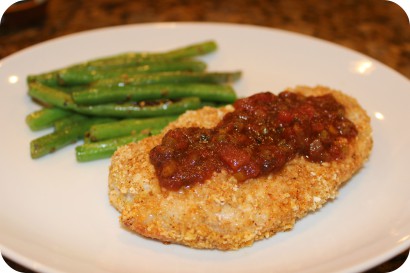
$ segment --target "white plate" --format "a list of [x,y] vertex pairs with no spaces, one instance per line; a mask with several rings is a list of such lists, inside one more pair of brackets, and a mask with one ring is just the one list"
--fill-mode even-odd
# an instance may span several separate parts
[[[410,244],[410,175],[408,163],[410,133],[408,122],[410,115],[410,84],[409,80],[371,58],[326,42],[296,34],[265,28],[242,25],[187,23],[162,23],[122,26],[75,34],[36,45],[2,60],[0,64],[1,119],[0,164],[0,248],[3,253],[31,268],[44,272],[167,272],[347,272],[360,271],[382,262],[406,249]],[[370,160],[361,172],[342,188],[339,197],[318,212],[299,221],[293,230],[257,243],[254,246],[231,252],[197,250],[175,245],[166,245],[134,235],[120,227],[117,213],[109,204],[107,194],[107,179],[109,160],[80,164],[75,161],[74,146],[68,147],[56,153],[37,160],[30,160],[28,141],[46,132],[32,133],[24,123],[25,116],[37,108],[27,96],[25,78],[28,74],[42,72],[96,57],[127,51],[160,51],[209,39],[215,39],[219,45],[218,52],[204,58],[209,64],[209,70],[244,70],[243,78],[236,86],[240,96],[267,90],[278,92],[287,87],[299,84],[312,85],[320,84],[343,90],[357,98],[372,118],[375,145]]]

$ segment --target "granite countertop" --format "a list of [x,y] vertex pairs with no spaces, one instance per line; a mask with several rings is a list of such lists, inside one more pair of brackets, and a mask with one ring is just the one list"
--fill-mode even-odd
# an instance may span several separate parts
[[[410,79],[410,29],[409,20],[403,10],[396,4],[383,0],[255,0],[238,0],[234,1],[212,0],[197,1],[193,0],[167,0],[155,1],[141,0],[137,1],[111,0],[95,0],[91,1],[73,0],[49,0],[37,14],[42,14],[32,22],[27,22],[31,17],[27,16],[14,20],[10,17],[5,17],[0,26],[0,59],[34,44],[75,32],[117,25],[153,22],[186,21],[213,22],[224,22],[259,25],[301,33],[330,41],[365,54],[385,64]],[[373,273],[392,271],[401,265],[409,255],[407,250],[400,255],[366,272]],[[25,272],[32,272],[7,259],[10,264]]]

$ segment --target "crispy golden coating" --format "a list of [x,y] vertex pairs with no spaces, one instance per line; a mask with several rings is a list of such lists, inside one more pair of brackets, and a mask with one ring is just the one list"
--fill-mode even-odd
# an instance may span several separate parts
[[[150,137],[139,142],[120,147],[112,158],[109,176],[109,196],[111,204],[121,213],[120,221],[127,228],[141,235],[164,242],[181,244],[196,248],[211,248],[225,250],[231,250],[250,245],[257,240],[270,237],[278,232],[291,229],[296,221],[310,212],[317,210],[329,200],[335,198],[339,187],[356,173],[363,165],[370,153],[372,146],[370,119],[355,99],[334,90],[320,86],[313,88],[299,86],[290,90],[308,95],[320,95],[331,92],[339,102],[346,107],[348,118],[355,123],[359,133],[351,145],[348,156],[344,160],[320,164],[307,161],[302,157],[297,158],[288,163],[283,170],[276,174],[256,179],[252,179],[240,184],[226,172],[215,173],[210,180],[176,192],[164,190],[160,188],[152,165],[149,160],[149,151],[161,142],[162,135]],[[215,126],[228,111],[233,111],[232,105],[218,109],[206,107],[200,110],[188,112],[167,127],[163,132],[176,127],[199,126],[208,128]]]

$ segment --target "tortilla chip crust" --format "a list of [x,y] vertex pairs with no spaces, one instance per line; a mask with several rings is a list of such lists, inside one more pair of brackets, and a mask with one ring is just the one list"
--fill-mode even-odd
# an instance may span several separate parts
[[149,137],[137,143],[132,143],[119,148],[113,156],[109,172],[109,198],[112,205],[121,213],[120,222],[127,228],[143,236],[164,242],[180,244],[195,248],[233,250],[252,245],[255,241],[270,237],[276,233],[292,229],[297,220],[320,208],[327,202],[337,196],[338,189],[358,171],[362,168],[369,156],[373,145],[372,134],[369,117],[355,99],[340,92],[323,86],[310,87],[299,86],[287,90],[315,96],[331,93],[337,101],[345,106],[347,116],[356,126],[359,135],[351,142],[347,157],[342,160],[322,164],[309,162],[302,157],[297,157],[291,161],[278,173],[239,183],[228,172],[214,173],[211,179],[201,184],[175,191],[161,189],[153,167],[150,163],[149,153],[152,148],[159,144],[166,131],[178,127],[198,126],[208,128],[215,126],[226,113],[235,110],[230,105],[218,109],[209,107],[194,111],[187,112],[166,127],[160,135]]

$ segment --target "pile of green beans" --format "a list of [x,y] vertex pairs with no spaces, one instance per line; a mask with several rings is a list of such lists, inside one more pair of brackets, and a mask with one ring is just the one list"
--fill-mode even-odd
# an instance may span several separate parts
[[231,103],[236,100],[236,94],[232,84],[241,77],[241,71],[207,71],[207,63],[195,58],[218,50],[215,41],[206,41],[163,52],[129,52],[87,61],[40,74],[27,76],[28,95],[42,108],[26,116],[26,122],[30,129],[36,131],[52,127],[52,132],[30,141],[30,153],[32,158],[39,158],[80,140],[84,143],[75,148],[77,161],[82,162],[110,157],[119,146],[138,141],[148,136],[160,133],[163,128],[185,111],[198,109],[206,105],[217,106]]

